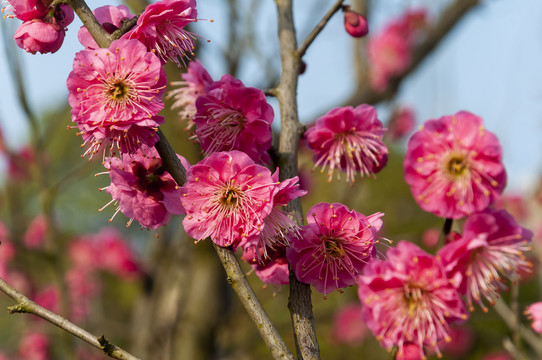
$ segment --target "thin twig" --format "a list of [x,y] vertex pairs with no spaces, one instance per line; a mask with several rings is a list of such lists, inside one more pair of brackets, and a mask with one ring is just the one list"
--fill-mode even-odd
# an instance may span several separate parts
[[341,9],[344,0],[337,0],[335,4],[332,7],[324,16],[316,26],[311,32],[303,41],[299,47],[297,51],[298,55],[300,59],[304,56],[309,46],[310,46],[317,36],[324,28],[331,18],[337,11]]
[[[279,147],[279,154],[280,180],[297,176],[298,172],[297,164],[298,160],[297,154],[301,135],[305,127],[299,122],[296,93],[300,66],[300,59],[297,49],[295,28],[293,20],[292,0],[276,0],[278,20],[278,31],[281,54],[282,72],[280,82],[276,89],[276,93],[280,108],[281,118],[281,129]],[[294,331],[297,354],[299,359],[320,359],[319,347],[316,334],[312,309],[310,286],[299,282],[290,269],[290,294],[289,305]],[[302,225],[303,214],[300,199],[294,199],[285,209],[293,215],[293,219],[298,225]]]
[[91,334],[85,330],[77,326],[66,319],[38,305],[16,290],[0,278],[0,290],[17,302],[17,304],[8,308],[9,314],[18,313],[27,313],[35,315],[51,323],[97,348],[101,350],[107,355],[113,358],[121,360],[140,360],[134,356],[110,342],[102,335],[98,337]]

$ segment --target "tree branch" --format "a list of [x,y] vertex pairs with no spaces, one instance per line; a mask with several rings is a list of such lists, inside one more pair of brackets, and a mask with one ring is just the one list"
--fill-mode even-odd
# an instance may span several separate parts
[[342,6],[343,0],[337,0],[330,10],[326,13],[322,19],[313,30],[302,43],[299,47],[297,51],[298,55],[300,59],[304,56],[309,46],[310,46],[317,36],[324,28],[331,18]]
[[480,0],[457,0],[452,3],[443,11],[438,22],[432,29],[428,31],[426,38],[417,46],[413,50],[411,63],[404,71],[393,78],[386,89],[381,92],[374,91],[367,81],[359,84],[355,92],[342,106],[356,106],[360,104],[375,104],[382,101],[392,99],[397,92],[402,81],[410,74],[417,69],[429,54],[431,54],[441,41],[460,21],[470,10],[480,3]]
[[35,315],[51,323],[95,347],[101,350],[107,355],[113,358],[121,360],[140,360],[134,356],[110,342],[102,335],[96,337],[85,330],[77,326],[66,319],[38,305],[16,290],[0,278],[0,290],[17,302],[17,304],[8,308],[9,314],[18,313],[27,313]]
[[[300,59],[297,49],[295,29],[293,19],[292,0],[276,0],[278,19],[278,31],[281,53],[282,72],[279,84],[275,90],[281,113],[281,128],[279,148],[279,154],[280,180],[297,176],[298,172],[297,165],[298,158],[297,153],[300,137],[303,132],[304,127],[299,121],[298,116],[296,92],[300,66]],[[290,269],[290,293],[289,306],[294,330],[298,359],[320,359],[319,347],[314,326],[314,319],[312,309],[310,286],[299,282]],[[299,197],[289,203],[286,210],[292,213],[294,221],[302,225],[303,214]]]
[[98,45],[102,48],[108,48],[113,40],[113,39],[105,30],[99,23],[88,6],[84,0],[65,0],[66,2],[75,12],[94,39]]

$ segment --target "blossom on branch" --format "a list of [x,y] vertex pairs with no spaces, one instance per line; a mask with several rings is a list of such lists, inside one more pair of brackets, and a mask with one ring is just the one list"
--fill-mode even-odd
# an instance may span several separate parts
[[307,225],[302,228],[302,236],[298,238],[293,237],[286,254],[292,269],[299,281],[313,285],[316,290],[326,295],[336,289],[340,291],[345,287],[357,284],[359,275],[364,267],[375,255],[375,238],[382,225],[380,218],[383,214],[377,213],[367,217],[339,203],[318,203],[307,211]]
[[331,181],[336,168],[346,171],[346,182],[354,182],[356,173],[360,173],[361,177],[377,173],[386,165],[388,157],[388,150],[382,140],[385,130],[377,116],[377,112],[374,107],[367,105],[359,105],[357,108],[345,107],[333,109],[323,116],[316,120],[315,124],[306,131],[305,135],[308,147],[314,151],[315,166],[322,166],[322,172],[328,166],[328,181]]
[[85,154],[91,157],[102,148],[105,152],[107,145],[109,154],[113,154],[116,147],[123,153],[135,153],[143,144],[151,147],[159,140],[155,130],[164,120],[158,113],[164,106],[162,100],[167,80],[159,59],[153,54],[147,51],[144,45],[135,40],[120,39],[113,42],[109,49],[83,50],[76,54],[72,72],[68,75],[67,85],[70,93],[68,99],[71,106],[72,121],[76,122],[84,141],[89,146]]
[[502,193],[506,183],[506,174],[502,161],[502,152],[500,144],[496,136],[485,129],[481,118],[465,110],[453,115],[427,121],[421,129],[413,135],[409,141],[404,161],[405,180],[410,186],[413,196],[422,209],[441,217],[457,219],[485,209]]
[[390,248],[386,255],[387,261],[374,260],[367,265],[359,279],[358,293],[363,306],[362,312],[365,322],[383,346],[389,350],[396,346],[402,351],[411,346],[417,347],[420,358],[425,358],[423,351],[424,346],[434,349],[440,355],[437,343],[442,340],[450,341],[450,322],[468,319],[464,304],[455,288],[450,283],[442,267],[435,257],[425,252],[417,246],[407,241],[400,241],[396,247]]
[[364,16],[352,10],[348,9],[344,11],[344,23],[345,29],[351,36],[356,37],[363,37],[369,33],[369,29],[367,21]]
[[[92,11],[100,25],[110,34],[119,29],[124,22],[134,17],[130,12],[127,6],[123,5],[115,6],[106,5],[97,8]],[[80,42],[85,48],[87,50],[99,49],[100,48],[84,25],[82,26],[78,33],[78,38]]]
[[60,5],[50,8],[40,1],[24,1],[10,0],[10,4],[7,8],[3,8],[1,12],[8,11],[12,11],[14,15],[6,15],[6,17],[16,17],[24,22],[15,33],[14,38],[18,46],[28,52],[34,54],[37,52],[44,53],[53,53],[59,50],[63,42],[65,36],[66,28],[74,19],[74,13],[70,6],[64,5]]
[[185,61],[193,52],[197,38],[194,34],[184,29],[189,24],[197,21],[196,0],[161,0],[147,6],[144,11],[139,17],[136,26],[126,34],[126,38],[139,40],[147,47],[148,51],[154,51],[164,64],[170,59],[179,67],[186,65]]
[[267,152],[271,146],[272,138],[271,126],[274,116],[273,108],[267,103],[265,95],[261,90],[246,86],[239,80],[226,73],[220,80],[209,85],[205,93],[197,98],[196,105],[196,113],[193,120],[196,125],[196,134],[193,138],[199,141],[205,154],[210,154],[216,152],[238,150],[247,154],[256,162],[265,163],[269,161],[269,156]]
[[213,83],[213,79],[197,59],[190,62],[187,68],[187,71],[181,75],[183,80],[171,83],[176,89],[172,90],[168,93],[167,98],[173,98],[174,102],[170,108],[178,110],[180,120],[187,120],[187,130],[195,126],[193,119],[196,114],[196,101],[199,96],[206,94],[206,88]]
[[[172,214],[185,214],[181,202],[181,195],[180,188],[169,173],[165,169],[158,153],[154,148],[142,148],[133,154],[124,154],[120,157],[105,158],[104,166],[108,169],[111,180],[111,184],[104,189],[113,197],[113,201],[118,202],[118,207],[111,219],[120,211],[130,219],[127,225],[128,227],[135,218],[143,227],[155,229],[168,223]],[[177,155],[185,168],[190,166],[184,157]]]
[[439,250],[438,255],[445,268],[448,278],[461,294],[466,294],[469,310],[474,311],[473,302],[479,304],[483,311],[488,312],[487,308],[483,302],[485,298],[491,305],[500,297],[499,293],[507,288],[503,280],[519,281],[521,272],[532,272],[532,265],[525,257],[523,253],[530,250],[529,244],[533,236],[532,232],[518,225],[514,219],[507,211],[490,209],[480,213],[475,213],[468,217],[463,227],[463,236],[447,244]]
[[[198,241],[210,237],[217,245],[225,247],[231,246],[235,249],[246,244],[251,239],[249,246],[262,235],[265,228],[277,225],[274,229],[284,231],[284,227],[288,228],[291,222],[284,224],[269,223],[266,218],[271,215],[275,206],[284,204],[284,199],[294,198],[300,195],[280,195],[282,190],[299,194],[297,186],[293,186],[297,179],[287,179],[285,188],[274,178],[269,169],[257,164],[246,154],[239,151],[214,153],[187,170],[187,181],[182,187],[182,203],[186,211],[186,215],[183,221],[184,228],[187,234]],[[282,235],[277,233],[270,237],[274,240]],[[264,250],[261,246],[257,251]]]

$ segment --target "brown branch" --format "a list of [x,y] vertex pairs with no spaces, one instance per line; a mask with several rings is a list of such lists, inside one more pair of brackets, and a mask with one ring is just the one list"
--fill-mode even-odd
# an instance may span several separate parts
[[294,359],[294,357],[290,352],[277,330],[273,325],[267,315],[253,290],[250,286],[243,272],[235,255],[232,250],[214,244],[214,247],[226,271],[228,284],[231,285],[245,306],[245,309],[254,323],[271,352],[274,359]]
[[102,48],[108,48],[113,40],[113,39],[105,30],[99,23],[88,6],[84,0],[64,0],[75,12],[89,32],[98,45]]
[[0,290],[17,302],[17,304],[8,308],[9,314],[18,313],[27,313],[35,315],[51,323],[97,348],[101,350],[110,357],[121,360],[140,360],[134,356],[110,342],[102,335],[96,337],[85,330],[77,326],[66,319],[38,305],[16,290],[0,278]]
[[[299,144],[299,140],[304,128],[300,122],[298,116],[296,92],[300,66],[300,59],[297,49],[295,29],[293,19],[292,0],[276,0],[278,19],[278,32],[281,52],[282,72],[280,82],[275,90],[281,113],[281,128],[279,150],[280,179],[292,178],[298,174],[297,163],[297,152]],[[299,359],[320,359],[319,347],[314,326],[314,319],[312,309],[310,286],[299,282],[290,270],[290,293],[289,306],[294,330],[297,354]],[[293,216],[298,225],[302,225],[303,214],[300,199],[294,199],[286,208]]]
[[405,78],[419,67],[429,54],[431,54],[441,41],[460,21],[469,11],[480,3],[480,0],[456,0],[447,7],[442,13],[438,22],[427,32],[426,37],[422,42],[413,49],[411,64],[404,71],[393,78],[384,91],[380,92],[373,90],[368,82],[364,82],[358,85],[356,92],[342,105],[347,106],[356,106],[360,104],[375,104],[382,101],[392,99],[397,92],[402,82]]
[[342,6],[343,0],[337,0],[330,10],[326,13],[322,19],[302,43],[299,47],[297,51],[298,55],[300,59],[304,56],[309,46],[310,46],[317,36],[324,28],[331,18]]

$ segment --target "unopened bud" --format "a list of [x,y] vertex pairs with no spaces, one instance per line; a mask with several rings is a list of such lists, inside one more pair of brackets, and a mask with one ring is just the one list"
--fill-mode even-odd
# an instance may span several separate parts
[[344,25],[346,30],[351,36],[356,37],[362,37],[368,34],[369,30],[367,21],[364,16],[352,10],[345,10],[344,13]]

